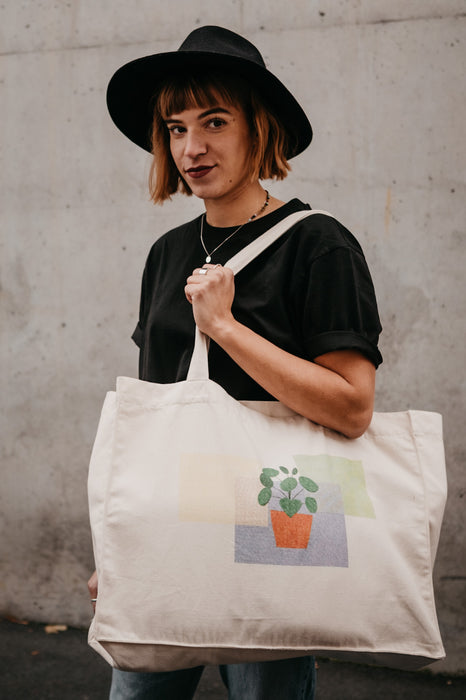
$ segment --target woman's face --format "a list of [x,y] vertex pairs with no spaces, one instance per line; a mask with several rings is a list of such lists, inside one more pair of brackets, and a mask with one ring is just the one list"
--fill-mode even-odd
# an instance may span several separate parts
[[170,136],[170,148],[173,159],[180,174],[195,195],[205,200],[219,200],[223,198],[227,201],[237,198],[251,185],[251,177],[249,157],[252,143],[250,128],[243,110],[219,100],[217,104],[210,107],[199,107],[187,109],[178,114],[172,114],[165,120]]

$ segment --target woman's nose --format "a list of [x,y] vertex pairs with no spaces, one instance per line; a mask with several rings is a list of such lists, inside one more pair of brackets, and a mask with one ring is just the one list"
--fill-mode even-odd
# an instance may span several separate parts
[[186,133],[185,144],[185,155],[191,158],[194,158],[207,152],[207,146],[206,141],[201,132],[197,130],[193,130]]

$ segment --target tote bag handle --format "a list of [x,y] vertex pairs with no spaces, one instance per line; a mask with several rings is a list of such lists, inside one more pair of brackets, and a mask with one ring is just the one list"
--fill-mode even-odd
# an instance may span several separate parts
[[[295,224],[307,217],[316,214],[332,215],[325,211],[321,210],[307,210],[293,213],[268,230],[241,250],[224,265],[229,268],[236,274],[254,259]],[[187,376],[187,381],[205,380],[209,378],[208,358],[209,338],[203,333],[196,326],[194,348]]]

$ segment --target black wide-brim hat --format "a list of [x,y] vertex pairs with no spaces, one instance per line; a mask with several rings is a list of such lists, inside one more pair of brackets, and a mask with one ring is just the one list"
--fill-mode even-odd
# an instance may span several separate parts
[[191,32],[177,51],[155,54],[134,60],[122,66],[111,78],[107,91],[107,106],[115,125],[133,142],[151,153],[151,138],[154,98],[161,86],[169,77],[186,71],[191,75],[198,70],[200,77],[206,68],[224,69],[242,78],[256,89],[263,102],[278,118],[288,135],[288,158],[299,155],[312,141],[312,129],[308,119],[297,101],[280,80],[268,71],[260,53],[252,43],[232,31],[216,26],[205,26]]

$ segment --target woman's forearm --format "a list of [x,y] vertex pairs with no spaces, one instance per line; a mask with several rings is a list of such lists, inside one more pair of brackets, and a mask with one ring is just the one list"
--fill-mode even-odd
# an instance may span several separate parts
[[294,356],[271,343],[231,317],[228,321],[218,324],[214,329],[210,329],[210,335],[230,356],[238,365],[270,394],[294,410],[312,421],[340,432],[350,438],[358,437],[365,431],[372,418],[375,370],[371,362],[356,351],[341,351],[324,355],[313,362]]

